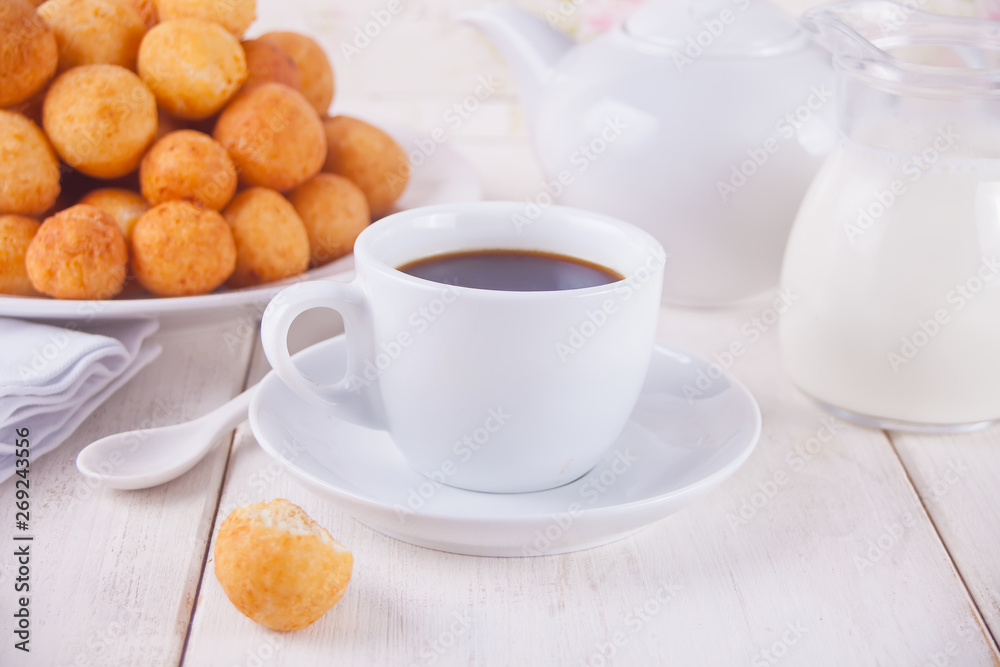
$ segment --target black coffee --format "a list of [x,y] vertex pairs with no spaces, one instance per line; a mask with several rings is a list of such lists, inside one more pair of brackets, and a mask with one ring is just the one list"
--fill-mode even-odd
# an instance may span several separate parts
[[545,252],[514,250],[482,250],[438,255],[402,265],[398,270],[413,276],[440,283],[480,289],[508,291],[550,291],[574,289],[603,285],[622,280],[622,276],[607,268],[572,257]]

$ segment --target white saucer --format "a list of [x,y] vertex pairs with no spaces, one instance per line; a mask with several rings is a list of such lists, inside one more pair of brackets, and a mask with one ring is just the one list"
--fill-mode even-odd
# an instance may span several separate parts
[[[643,392],[628,424],[603,461],[583,478],[553,490],[522,494],[482,494],[437,484],[408,466],[386,433],[350,424],[322,412],[292,393],[273,372],[263,379],[248,411],[251,427],[260,445],[306,487],[379,532],[416,545],[454,553],[485,556],[530,556],[570,552],[617,540],[680,509],[711,490],[735,472],[750,455],[760,435],[762,417],[750,392],[730,375],[709,374],[709,363],[663,344],[656,346]],[[296,363],[317,381],[335,382],[345,374],[344,339],[341,335],[313,346],[296,355]],[[696,398],[685,397],[685,387],[701,392]]]

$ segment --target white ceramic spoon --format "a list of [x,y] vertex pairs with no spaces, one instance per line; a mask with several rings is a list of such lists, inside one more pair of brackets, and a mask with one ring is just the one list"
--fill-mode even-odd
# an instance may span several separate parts
[[230,431],[247,418],[250,400],[258,387],[254,386],[216,409],[192,421],[175,425],[131,431],[108,436],[92,443],[81,451],[76,460],[77,467],[84,475],[98,480],[106,487],[129,490],[153,487],[176,478],[188,471],[206,455],[225,433]]

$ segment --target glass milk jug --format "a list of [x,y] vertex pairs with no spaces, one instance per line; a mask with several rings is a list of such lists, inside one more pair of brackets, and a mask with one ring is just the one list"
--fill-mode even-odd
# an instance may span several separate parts
[[795,302],[780,322],[783,363],[796,385],[831,411],[873,426],[932,432],[968,430],[1000,421],[1000,23],[932,15],[887,1],[866,0],[817,8],[805,14],[802,21],[835,56],[840,143],[818,172],[801,206],[787,245],[781,285]]

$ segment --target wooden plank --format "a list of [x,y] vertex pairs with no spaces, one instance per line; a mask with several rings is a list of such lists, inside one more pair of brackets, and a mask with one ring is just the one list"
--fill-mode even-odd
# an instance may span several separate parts
[[6,543],[0,563],[0,615],[5,619],[0,651],[0,665],[155,666],[178,663],[185,638],[229,446],[219,446],[194,470],[170,483],[145,491],[119,491],[93,487],[75,468],[75,457],[83,446],[110,433],[191,420],[226,401],[240,391],[253,343],[246,330],[235,329],[159,335],[155,338],[164,346],[163,354],[100,407],[64,445],[30,465],[31,513],[30,611],[31,634],[29,655],[15,649],[10,630],[16,603],[14,549],[14,480],[0,484],[0,519]]
[[996,492],[1000,477],[1000,427],[976,433],[934,436],[891,433],[892,440],[925,507],[995,639],[1000,636],[1000,511],[1000,495]]
[[[882,433],[832,421],[794,390],[779,368],[774,328],[761,329],[772,314],[766,302],[727,311],[665,310],[662,320],[661,337],[706,355],[729,349],[735,340],[745,347],[730,365],[761,402],[766,427],[759,448],[736,477],[692,507],[612,545],[567,555],[527,559],[495,559],[458,556],[415,547],[379,535],[299,486],[266,458],[244,426],[238,432],[222,497],[220,519],[239,504],[284,497],[300,505],[356,554],[354,578],[343,600],[316,624],[300,632],[280,634],[259,627],[232,608],[207,565],[184,665],[250,664],[253,659],[267,665],[369,664],[501,665],[522,664],[612,664],[603,653],[614,653],[614,664],[772,664],[787,654],[790,664],[997,665],[998,656],[888,440]],[[254,375],[264,368],[259,349],[253,363]]]

